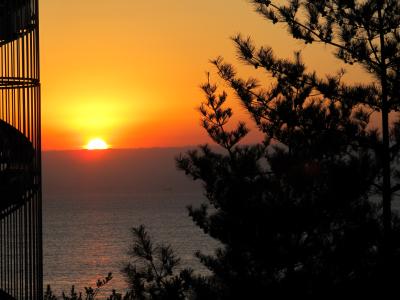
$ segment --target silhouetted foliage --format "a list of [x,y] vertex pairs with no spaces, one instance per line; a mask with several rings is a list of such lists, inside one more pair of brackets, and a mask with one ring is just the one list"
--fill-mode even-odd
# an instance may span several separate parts
[[132,229],[133,237],[133,242],[132,247],[129,253],[133,261],[127,264],[122,271],[126,278],[129,288],[126,299],[152,299],[167,300],[190,299],[211,299],[208,288],[207,280],[199,276],[194,276],[192,269],[187,269],[177,270],[180,260],[174,253],[170,245],[159,245],[154,246],[144,226],[143,225]]
[[[381,180],[378,184],[382,195],[382,214],[384,230],[384,242],[381,250],[383,256],[389,260],[394,250],[391,239],[395,237],[391,233],[392,222],[391,211],[391,199],[400,188],[398,181],[398,171],[393,169],[393,149],[398,150],[398,138],[391,139],[389,114],[400,111],[400,45],[400,2],[396,0],[370,0],[366,1],[348,0],[310,1],[292,0],[281,2],[258,0],[252,0],[257,11],[266,18],[274,23],[282,23],[286,25],[290,33],[294,38],[302,40],[306,43],[320,42],[332,46],[335,50],[336,57],[348,64],[357,64],[376,79],[372,86],[358,86],[354,91],[358,94],[370,94],[366,97],[354,97],[353,100],[363,104],[371,110],[382,114],[382,134],[380,140],[380,148],[379,159],[382,165],[380,172]],[[342,97],[354,92],[340,85],[331,89],[332,96]],[[254,60],[251,51],[242,43],[246,50],[242,52],[247,62],[256,66],[261,62],[255,56]],[[394,123],[391,129],[396,130],[398,126]]]
[[44,300],[57,300],[57,296],[53,294],[53,292],[50,286],[51,285],[47,285],[46,290],[43,297]]
[[[199,108],[203,126],[211,138],[223,151],[204,145],[177,158],[177,166],[192,178],[203,183],[206,200],[200,207],[189,207],[189,213],[196,225],[223,245],[212,255],[205,255],[199,251],[196,255],[211,272],[210,276],[198,276],[188,269],[178,270],[179,260],[168,245],[153,245],[143,226],[133,229],[134,242],[130,254],[133,260],[123,270],[129,285],[129,291],[124,299],[282,299],[293,298],[320,299],[344,297],[366,298],[379,297],[395,292],[400,276],[400,224],[398,216],[391,211],[391,198],[400,188],[400,172],[398,168],[400,145],[400,121],[389,122],[389,113],[399,111],[400,37],[400,3],[396,0],[357,1],[353,0],[306,1],[291,0],[279,5],[272,1],[252,0],[258,12],[274,23],[284,23],[293,37],[309,43],[322,42],[335,48],[337,57],[349,64],[359,64],[376,79],[374,83],[349,86],[342,81],[344,71],[321,78],[307,71],[298,52],[292,60],[276,58],[270,47],[256,47],[251,39],[238,35],[233,38],[240,60],[257,69],[263,69],[268,77],[268,87],[253,78],[243,79],[238,76],[235,68],[220,57],[212,61],[218,75],[235,94],[264,137],[264,141],[252,146],[240,144],[250,129],[242,121],[232,128],[232,109],[226,105],[228,95],[209,80],[202,86],[206,99]],[[379,112],[382,116],[382,133],[371,125],[371,114]],[[383,201],[375,200],[381,194]]]
[[[343,71],[323,78],[307,72],[298,52],[293,60],[277,59],[269,47],[256,48],[250,38],[244,38],[240,35],[233,37],[240,60],[256,68],[263,68],[269,77],[268,87],[263,87],[255,78],[241,79],[232,65],[227,63],[220,57],[212,61],[219,75],[235,93],[264,136],[264,142],[257,145],[243,146],[239,144],[249,131],[243,122],[233,128],[229,123],[233,110],[226,106],[227,94],[209,81],[201,86],[207,98],[200,108],[203,126],[215,143],[225,149],[224,153],[214,151],[208,146],[202,146],[177,159],[178,166],[194,179],[203,181],[207,202],[198,208],[189,207],[189,212],[195,223],[212,237],[220,241],[223,246],[212,256],[197,254],[203,264],[212,271],[208,286],[217,299],[255,299],[261,295],[272,298],[299,297],[367,296],[382,295],[381,287],[389,277],[392,284],[399,280],[399,224],[397,216],[391,216],[389,228],[382,217],[382,205],[372,198],[385,190],[388,178],[384,171],[390,161],[398,160],[400,122],[395,122],[386,139],[380,137],[379,130],[371,128],[370,117],[374,111],[397,111],[399,70],[398,23],[398,1],[359,1],[291,1],[288,7],[279,7],[270,1],[255,1],[260,12],[273,21],[287,23],[292,34],[308,43],[319,40],[338,47],[338,57],[347,62],[359,62],[377,77],[377,84],[349,86],[342,82]],[[388,229],[391,233],[390,257],[382,249],[386,249]],[[299,17],[295,14],[302,8],[308,12]],[[393,167],[393,181],[400,171]],[[379,43],[380,34],[385,36],[385,43]],[[389,192],[394,193],[398,187],[392,187]],[[390,157],[385,157],[385,151],[389,151]],[[382,80],[383,71],[387,79]]]
[[[89,287],[85,287],[85,293],[75,291],[75,286],[72,286],[70,291],[68,295],[62,292],[61,300],[95,300],[99,294],[102,288],[109,283],[112,279],[112,273],[109,273],[105,278],[97,280],[95,288]],[[51,288],[48,284],[43,297],[44,300],[56,300],[60,298],[55,295]],[[122,298],[121,294],[116,293],[114,289],[111,295],[106,300],[124,300],[129,298]]]

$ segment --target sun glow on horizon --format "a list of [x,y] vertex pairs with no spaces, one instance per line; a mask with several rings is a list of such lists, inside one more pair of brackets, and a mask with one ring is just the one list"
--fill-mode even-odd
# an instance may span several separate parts
[[109,149],[109,146],[103,139],[99,138],[94,138],[89,141],[87,145],[84,146],[85,149],[90,150],[102,150]]

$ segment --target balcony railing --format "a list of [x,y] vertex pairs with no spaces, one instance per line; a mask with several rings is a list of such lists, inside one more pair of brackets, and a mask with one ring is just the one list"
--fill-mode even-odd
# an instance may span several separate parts
[[0,299],[21,299],[38,300],[42,298],[43,283],[42,276],[42,229],[41,206],[41,154],[40,115],[40,100],[38,14],[38,0],[0,0]]

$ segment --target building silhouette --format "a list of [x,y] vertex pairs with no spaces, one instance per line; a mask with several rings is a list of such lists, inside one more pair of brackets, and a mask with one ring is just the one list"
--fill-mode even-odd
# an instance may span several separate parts
[[41,170],[40,99],[38,7],[38,0],[0,0],[0,299],[41,299],[43,287],[42,272],[42,234],[41,203]]

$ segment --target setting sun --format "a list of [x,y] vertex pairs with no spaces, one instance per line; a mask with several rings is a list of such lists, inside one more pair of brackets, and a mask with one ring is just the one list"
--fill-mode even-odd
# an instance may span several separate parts
[[90,150],[101,150],[108,149],[109,147],[109,145],[102,139],[98,138],[94,138],[89,141],[87,145],[84,146],[85,149]]

